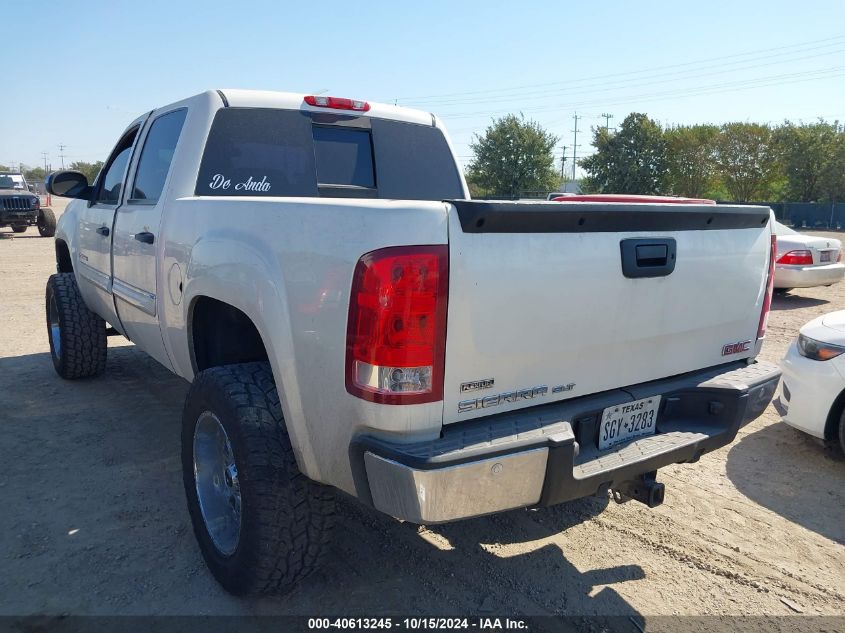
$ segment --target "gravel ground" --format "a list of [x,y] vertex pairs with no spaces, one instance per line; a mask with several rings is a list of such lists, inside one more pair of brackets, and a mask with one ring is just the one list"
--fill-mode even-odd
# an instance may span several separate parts
[[[222,591],[206,571],[192,533],[182,492],[179,459],[179,419],[187,386],[128,343],[111,338],[107,375],[94,381],[64,382],[51,367],[44,323],[44,284],[54,267],[53,243],[31,228],[22,236],[0,229],[0,423],[4,460],[0,473],[0,615],[47,614],[255,614],[344,615],[485,613],[639,615],[677,614],[744,615],[845,614],[845,460],[783,424],[773,408],[743,430],[733,444],[702,458],[699,463],[665,468],[658,478],[666,483],[666,503],[653,511],[635,502],[619,505],[595,498],[548,509],[512,511],[503,515],[428,528],[404,524],[346,501],[340,503],[338,527],[328,565],[292,593],[278,598],[235,599]],[[845,306],[845,285],[803,290],[775,299],[763,359],[779,360],[800,325],[818,315]]]

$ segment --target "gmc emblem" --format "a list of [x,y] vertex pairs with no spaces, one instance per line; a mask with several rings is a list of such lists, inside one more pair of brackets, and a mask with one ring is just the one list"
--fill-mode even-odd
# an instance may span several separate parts
[[733,343],[724,345],[722,349],[722,356],[731,355],[749,351],[751,346],[751,342],[749,339],[748,341]]

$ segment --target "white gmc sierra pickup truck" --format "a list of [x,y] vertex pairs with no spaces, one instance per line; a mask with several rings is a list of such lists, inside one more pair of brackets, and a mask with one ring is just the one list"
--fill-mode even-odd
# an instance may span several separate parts
[[519,203],[472,201],[442,125],[426,112],[339,98],[252,91],[209,91],[145,114],[128,125],[93,185],[80,172],[59,171],[48,178],[50,192],[73,199],[59,222],[55,241],[58,272],[46,284],[46,313],[51,355],[58,374],[68,379],[97,375],[106,369],[107,336],[118,332],[191,384],[183,412],[182,459],[188,507],[203,555],[215,577],[232,593],[284,591],[315,567],[325,549],[338,489],[391,516],[417,523],[444,522],[529,506],[545,506],[598,493],[658,505],[664,496],[655,471],[724,446],[769,404],[780,374],[774,365],[754,362],[763,340],[772,291],[772,215],[769,208],[640,200]]

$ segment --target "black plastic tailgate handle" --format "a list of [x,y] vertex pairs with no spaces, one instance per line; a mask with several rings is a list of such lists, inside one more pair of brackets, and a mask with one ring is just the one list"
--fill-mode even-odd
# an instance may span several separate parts
[[620,242],[623,275],[628,278],[642,278],[667,276],[674,271],[676,260],[676,240],[672,238],[641,238],[636,239],[625,239]]

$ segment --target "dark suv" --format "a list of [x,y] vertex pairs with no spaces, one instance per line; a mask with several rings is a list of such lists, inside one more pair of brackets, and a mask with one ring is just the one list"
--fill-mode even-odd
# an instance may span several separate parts
[[7,173],[0,173],[0,227],[11,227],[14,233],[22,233],[30,226],[34,225],[38,227],[39,232],[42,237],[51,237],[55,235],[56,220],[52,210],[48,208],[41,209],[39,196],[30,192],[26,181],[21,174]]

